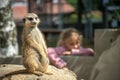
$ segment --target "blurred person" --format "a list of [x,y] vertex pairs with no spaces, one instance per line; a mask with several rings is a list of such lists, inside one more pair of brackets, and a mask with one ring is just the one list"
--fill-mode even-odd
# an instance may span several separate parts
[[85,55],[87,56],[92,55],[93,57],[94,53],[94,50],[91,48],[83,48],[81,45],[81,37],[78,31],[74,28],[67,28],[63,30],[60,35],[59,38],[58,42],[57,47],[48,47],[48,55],[51,63],[58,68],[63,69],[68,69],[67,67],[67,63],[60,57],[63,55]]

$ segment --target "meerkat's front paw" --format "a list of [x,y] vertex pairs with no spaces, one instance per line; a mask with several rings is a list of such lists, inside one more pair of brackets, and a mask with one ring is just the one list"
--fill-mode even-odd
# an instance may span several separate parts
[[50,72],[45,72],[45,74],[52,75],[54,74]]
[[42,72],[36,71],[32,73],[39,76],[41,76],[44,74]]

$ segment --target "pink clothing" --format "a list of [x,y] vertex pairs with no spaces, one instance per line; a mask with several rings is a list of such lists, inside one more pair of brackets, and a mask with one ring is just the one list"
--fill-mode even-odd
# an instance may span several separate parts
[[[63,54],[64,51],[68,51],[67,50],[64,46],[59,46],[61,47],[49,48],[48,47],[48,52],[49,58],[51,63],[55,65],[56,67],[61,68],[65,67],[67,64],[60,56],[65,54]],[[79,49],[72,49],[71,51],[74,56],[74,54],[77,55],[94,55],[94,54],[93,50],[92,52],[90,48],[84,48],[80,47]]]

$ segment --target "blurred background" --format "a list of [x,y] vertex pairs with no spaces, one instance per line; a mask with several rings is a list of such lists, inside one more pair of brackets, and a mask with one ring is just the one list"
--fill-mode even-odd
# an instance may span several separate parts
[[[45,36],[45,39],[48,47],[55,47],[58,39],[58,37],[62,30],[69,27],[73,27],[77,29],[83,37],[82,42],[83,47],[90,47],[94,49],[96,53],[94,57],[88,56],[87,57],[83,56],[64,56],[64,58],[69,65],[70,69],[74,71],[78,75],[78,79],[82,79],[89,80],[89,77],[91,73],[92,68],[99,58],[99,57],[105,50],[109,49],[118,36],[120,32],[120,0],[0,0],[0,64],[6,64],[10,63],[18,64],[22,64],[21,56],[17,57],[13,57],[13,56],[21,54],[21,37],[23,26],[23,22],[22,20],[27,13],[29,12],[33,12],[37,14],[41,20],[41,22],[38,27],[42,31]],[[113,55],[104,57],[107,59],[107,58],[111,61],[116,59],[115,55],[113,60],[113,56],[114,52],[116,52],[117,54],[117,49],[119,54],[119,45],[118,47],[114,49],[112,51],[108,52],[108,55],[111,53]],[[5,56],[12,56],[12,57],[4,57]],[[110,66],[108,65],[107,69]]]
[[118,0],[12,0],[12,4],[13,14],[14,19],[17,26],[18,34],[18,42],[21,43],[19,35],[21,34],[21,31],[23,27],[22,23],[22,19],[28,12],[32,12],[37,13],[41,20],[39,27],[42,31],[45,34],[48,46],[56,46],[56,43],[58,35],[61,31],[62,29],[70,27],[74,27],[78,29],[83,36],[84,40],[83,45],[86,44],[94,44],[94,30],[100,28],[104,29],[105,28],[118,28],[120,24],[120,1]]
[[[10,54],[7,56],[15,54],[21,54],[21,37],[23,26],[23,22],[22,20],[24,17],[28,12],[32,12],[37,14],[41,20],[41,21],[38,27],[42,31],[45,36],[45,39],[48,47],[55,47],[60,33],[64,28],[73,27],[77,29],[83,37],[82,41],[83,39],[82,45],[85,47],[89,47],[96,48],[95,41],[96,43],[95,30],[98,29],[118,29],[119,31],[120,23],[120,0],[7,0],[6,2],[3,0],[1,0],[0,3],[0,19],[1,17],[0,24],[0,45],[1,55],[5,55]],[[104,37],[110,41],[105,41],[108,42],[112,43],[114,39],[110,38],[111,39]],[[104,33],[104,30],[103,32],[100,33]],[[97,41],[99,44],[98,40]]]

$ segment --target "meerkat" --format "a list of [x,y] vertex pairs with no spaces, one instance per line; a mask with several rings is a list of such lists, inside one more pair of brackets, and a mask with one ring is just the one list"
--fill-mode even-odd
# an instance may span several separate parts
[[27,70],[29,72],[34,74],[41,75],[44,73],[50,73],[46,71],[48,70],[47,69],[49,65],[49,61],[47,51],[47,47],[45,42],[44,39],[42,32],[39,30],[38,25],[40,23],[40,19],[38,17],[35,13],[28,13],[23,20],[24,24],[24,26],[22,34],[22,46],[23,60],[23,64]]

